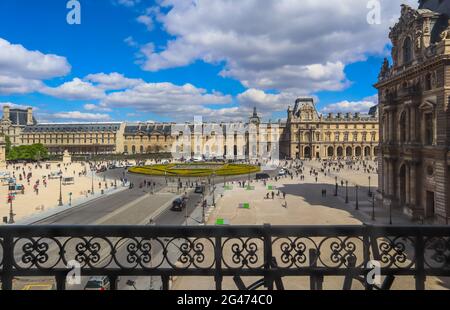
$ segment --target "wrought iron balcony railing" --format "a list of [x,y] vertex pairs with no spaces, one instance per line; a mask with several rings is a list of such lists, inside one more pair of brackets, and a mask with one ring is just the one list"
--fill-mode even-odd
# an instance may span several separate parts
[[[237,289],[249,289],[261,287],[283,289],[288,277],[309,277],[310,289],[322,289],[323,280],[330,276],[343,277],[343,289],[351,289],[353,281],[359,281],[365,289],[389,289],[394,281],[405,276],[414,276],[416,289],[424,289],[427,276],[450,277],[450,226],[422,226],[407,227],[379,226],[265,226],[216,226],[188,227],[166,226],[0,226],[0,273],[2,289],[10,290],[15,277],[54,277],[59,290],[65,289],[66,276],[73,268],[73,262],[79,265],[82,276],[100,275],[109,277],[112,289],[117,289],[117,279],[122,276],[154,276],[161,277],[163,289],[169,289],[170,276],[209,276],[215,283],[216,289],[222,289],[223,277],[232,277]],[[379,262],[384,281],[382,285],[369,284],[365,278],[373,269],[367,264],[371,261]],[[262,278],[251,286],[245,287],[242,277],[255,276]]]

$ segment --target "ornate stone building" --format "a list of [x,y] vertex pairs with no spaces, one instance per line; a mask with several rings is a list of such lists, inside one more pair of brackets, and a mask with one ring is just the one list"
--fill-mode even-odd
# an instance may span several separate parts
[[22,144],[21,135],[22,132],[25,127],[34,125],[37,123],[33,115],[32,108],[23,109],[19,109],[15,108],[11,109],[9,106],[5,105],[3,108],[3,116],[0,122],[0,134],[7,135],[10,139],[12,146],[16,146]]
[[379,127],[376,107],[370,110],[370,114],[364,115],[357,113],[337,113],[337,115],[329,114],[325,116],[319,114],[312,98],[303,98],[296,101],[294,108],[289,107],[286,127],[289,135],[289,153],[291,158],[322,158],[341,159],[374,158],[378,152],[379,131]]
[[[51,154],[62,154],[66,149],[72,154],[141,154],[165,152],[182,152],[185,157],[190,156],[211,158],[224,156],[228,159],[256,158],[264,153],[277,154],[278,158],[373,158],[377,152],[378,132],[377,110],[373,109],[370,115],[350,114],[351,113],[323,116],[317,112],[312,98],[297,99],[294,109],[289,108],[287,122],[263,122],[255,109],[247,122],[229,123],[204,123],[198,124],[146,123],[58,123],[38,124],[32,115],[32,109],[20,110],[12,116],[8,108],[4,108],[3,127],[5,134],[14,137],[15,145],[40,143],[46,146]],[[179,146],[187,132],[190,136],[190,146]],[[185,152],[189,148],[189,155]]]
[[123,142],[125,123],[52,123],[50,124],[38,124],[24,127],[21,134],[21,143],[25,145],[40,143],[46,146],[51,154],[62,154],[66,149],[71,154],[113,154],[123,152]]
[[133,154],[157,153],[164,152],[170,152],[174,137],[171,136],[171,124],[141,123],[135,124],[126,124],[124,132],[124,146],[122,153]]
[[6,166],[6,145],[5,138],[3,134],[0,134],[0,169],[4,169]]
[[383,65],[379,77],[379,81],[375,86],[379,92],[379,99],[381,139],[381,157],[379,161],[381,201],[383,205],[401,209],[413,218],[429,218],[448,223],[450,211],[450,113],[449,109],[450,93],[450,29],[449,25],[450,1],[421,1],[417,10],[402,4],[400,19],[390,32],[390,38],[392,42],[392,66],[386,59]]

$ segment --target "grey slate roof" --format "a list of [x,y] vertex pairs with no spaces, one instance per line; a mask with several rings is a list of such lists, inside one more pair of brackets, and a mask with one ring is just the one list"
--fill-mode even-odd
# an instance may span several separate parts
[[54,123],[56,124],[39,124],[32,126],[28,126],[24,128],[23,132],[26,133],[52,132],[113,132],[119,130],[121,124],[117,123],[94,123],[90,124],[84,123],[78,123],[80,124],[74,123],[60,124]]
[[428,9],[432,11],[450,16],[450,1],[448,0],[419,0],[420,6],[419,4],[419,9]]
[[150,124],[130,124],[126,125],[125,130],[125,134],[135,134],[140,132],[144,134],[151,134],[158,133],[164,135],[170,135],[171,133],[171,124],[152,124],[148,123]]
[[[19,109],[10,109],[10,116],[9,118],[13,125],[20,126],[26,126],[27,124],[27,110]],[[37,124],[37,122],[35,118],[33,116],[33,124]]]

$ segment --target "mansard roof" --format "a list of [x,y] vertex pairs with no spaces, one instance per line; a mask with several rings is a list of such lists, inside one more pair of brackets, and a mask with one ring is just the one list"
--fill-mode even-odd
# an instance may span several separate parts
[[140,123],[138,124],[127,124],[125,128],[125,134],[137,134],[141,133],[147,135],[153,134],[170,135],[171,133],[171,124],[167,124],[147,123]]
[[314,100],[315,99],[307,97],[309,98],[299,98],[296,100],[293,112],[293,114],[297,116],[298,117],[301,111],[306,110],[312,110],[314,113],[317,118],[319,115],[314,102]]
[[[13,125],[20,126],[26,126],[27,124],[27,110],[21,109],[12,108],[9,112],[9,119]],[[35,118],[33,116],[33,124],[37,124],[37,122]]]
[[52,132],[60,133],[73,132],[113,132],[118,131],[120,127],[120,123],[58,123],[44,124],[45,123],[31,126],[26,126],[23,130],[24,133],[29,133]]
[[419,0],[419,9],[427,9],[431,11],[450,16],[450,1],[448,0]]

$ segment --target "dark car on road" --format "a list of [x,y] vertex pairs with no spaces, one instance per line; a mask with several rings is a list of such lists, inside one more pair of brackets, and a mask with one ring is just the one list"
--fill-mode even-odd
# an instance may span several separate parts
[[203,194],[205,190],[205,187],[203,186],[196,186],[195,191],[193,191],[197,194]]
[[256,180],[261,180],[268,179],[270,178],[269,174],[265,173],[260,173],[256,174]]
[[89,279],[84,289],[87,290],[99,290],[101,291],[110,289],[110,284],[109,279],[105,276],[94,276],[90,278]]
[[172,203],[172,205],[171,210],[174,211],[180,212],[181,211],[186,207],[186,199],[180,198],[176,198]]

